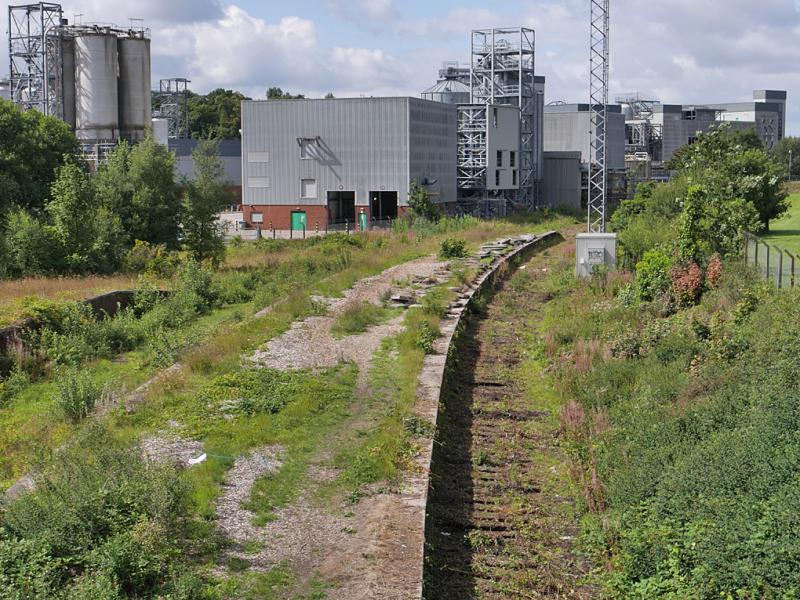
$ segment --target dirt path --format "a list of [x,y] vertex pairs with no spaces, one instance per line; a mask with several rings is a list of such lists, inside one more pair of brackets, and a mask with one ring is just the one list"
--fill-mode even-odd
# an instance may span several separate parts
[[[427,599],[590,598],[597,592],[581,583],[589,566],[573,552],[573,545],[578,529],[568,497],[567,463],[560,449],[556,401],[543,390],[542,373],[528,363],[525,369],[520,368],[536,343],[536,324],[549,297],[541,288],[548,257],[538,254],[495,294],[481,320],[471,322],[460,351],[462,375],[446,390],[431,479],[425,580]],[[550,251],[563,252],[573,241],[568,240]]]

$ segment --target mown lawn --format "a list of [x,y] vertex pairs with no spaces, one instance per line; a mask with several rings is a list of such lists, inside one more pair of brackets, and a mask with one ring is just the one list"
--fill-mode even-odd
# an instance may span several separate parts
[[790,195],[791,207],[785,216],[770,223],[770,232],[765,234],[760,237],[769,243],[773,243],[779,247],[795,254],[800,253],[800,192]]

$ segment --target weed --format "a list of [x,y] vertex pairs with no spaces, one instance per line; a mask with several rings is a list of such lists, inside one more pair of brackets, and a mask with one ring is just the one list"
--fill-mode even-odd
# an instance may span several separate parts
[[381,307],[365,301],[351,302],[347,304],[342,312],[338,314],[331,328],[331,333],[338,338],[365,332],[369,328],[380,323],[386,319],[390,313],[385,309]]
[[100,399],[102,394],[101,390],[95,385],[88,373],[73,368],[63,374],[57,386],[57,393],[55,397],[55,405],[67,419],[75,423],[80,421],[91,413]]
[[462,239],[450,237],[443,240],[440,245],[439,257],[443,259],[452,259],[463,258],[467,256],[466,242]]

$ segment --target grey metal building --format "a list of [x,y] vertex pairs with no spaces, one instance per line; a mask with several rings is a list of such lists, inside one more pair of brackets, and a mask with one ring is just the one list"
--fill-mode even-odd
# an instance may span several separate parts
[[355,221],[363,211],[371,221],[397,217],[407,206],[411,180],[421,184],[437,203],[447,204],[456,202],[456,169],[457,109],[455,105],[405,97],[389,98],[351,98],[341,99],[244,101],[242,107],[242,174],[244,219],[256,228],[294,229]]
[[[218,140],[218,155],[223,167],[223,179],[230,184],[233,190],[233,199],[237,204],[241,202],[242,194],[242,150],[241,141],[237,139]],[[176,171],[181,176],[192,179],[194,175],[194,162],[192,158],[192,153],[200,141],[189,139],[168,139],[168,148],[176,154]]]

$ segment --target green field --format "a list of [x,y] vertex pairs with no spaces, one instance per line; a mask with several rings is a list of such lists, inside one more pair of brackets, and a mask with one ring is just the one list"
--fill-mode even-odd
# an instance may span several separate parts
[[785,216],[770,223],[770,233],[760,236],[769,243],[773,243],[783,249],[796,254],[800,252],[800,192],[790,195],[791,207]]

